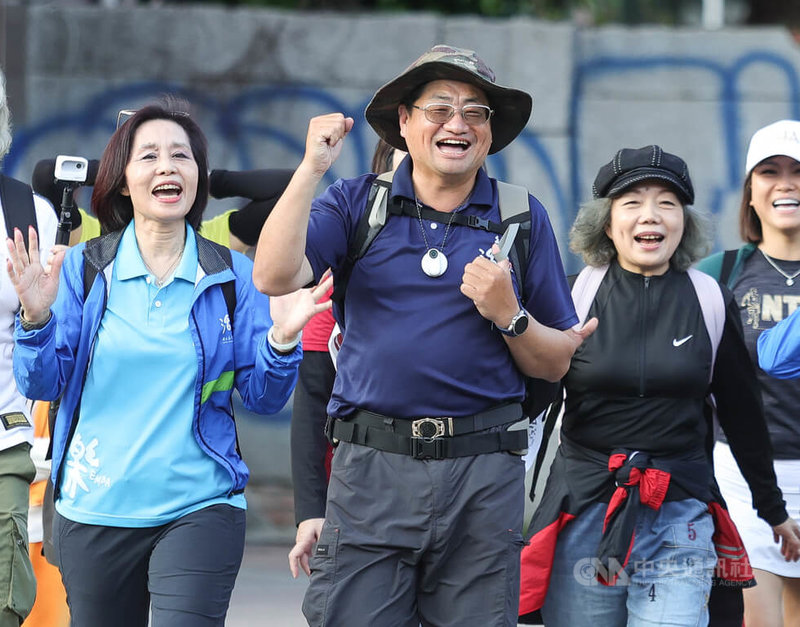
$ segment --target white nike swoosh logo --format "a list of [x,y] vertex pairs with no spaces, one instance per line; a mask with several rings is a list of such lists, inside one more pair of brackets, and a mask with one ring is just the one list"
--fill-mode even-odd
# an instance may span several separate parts
[[692,338],[693,336],[694,335],[690,335],[686,337],[679,340],[677,339],[673,339],[672,343],[674,347],[678,347],[682,345]]

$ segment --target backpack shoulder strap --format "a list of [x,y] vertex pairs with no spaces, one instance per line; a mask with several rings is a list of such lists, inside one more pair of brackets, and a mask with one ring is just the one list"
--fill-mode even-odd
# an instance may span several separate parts
[[718,279],[720,283],[727,285],[736,261],[737,256],[739,251],[736,249],[725,250],[723,255],[720,273]]
[[[236,280],[234,274],[234,278],[219,284],[225,300],[228,317],[231,333],[235,333],[234,322],[234,315],[237,302],[236,289]],[[227,247],[211,240],[206,239],[206,243],[210,244],[219,254],[229,268],[233,269],[233,256],[231,250]],[[233,396],[231,396],[229,403],[230,416],[234,419],[235,437],[235,444],[237,453],[241,456],[241,452],[239,444],[238,430],[235,424],[235,416],[233,400]]]
[[93,283],[97,274],[97,271],[95,267],[84,259],[83,266],[83,274],[84,296],[84,303],[91,289]]
[[692,282],[700,304],[705,325],[712,344],[712,362],[711,375],[712,377],[717,352],[723,332],[726,316],[724,299],[720,285],[713,277],[691,267],[687,272]]
[[[237,301],[235,280],[223,282],[220,286],[223,292],[232,332],[233,332],[234,317]],[[218,251],[229,266],[233,268],[232,254],[229,248],[218,244]]]
[[530,245],[531,222],[528,190],[524,187],[507,183],[500,181],[496,181],[498,193],[498,202],[502,225],[505,227],[512,223],[519,223],[521,227],[515,238],[513,246],[509,254],[509,259],[517,275],[520,289],[523,290]]
[[368,224],[371,229],[379,229],[385,224],[387,211],[386,211],[389,192],[391,191],[391,187],[394,171],[389,171],[378,176],[373,183],[375,187],[375,194],[368,215]]
[[[237,302],[236,289],[235,278],[220,284],[224,297],[228,314],[229,321],[233,330],[234,315]],[[226,246],[205,238],[206,243],[210,244],[220,256],[229,268],[233,269],[233,260],[231,250]]]
[[32,226],[38,231],[38,227],[32,190],[30,186],[13,178],[0,174],[0,200],[5,219],[6,233],[13,239],[14,227],[19,228],[22,233],[26,248],[28,247],[28,226]]
[[530,212],[528,196],[528,190],[524,187],[499,181],[496,181],[498,192],[498,200],[501,219],[504,225],[513,222],[530,222]]
[[365,254],[372,242],[386,223],[388,201],[393,179],[394,171],[389,171],[378,176],[373,182],[368,199],[368,206],[360,221],[356,237],[351,246],[349,253],[355,253],[353,263]]
[[571,291],[573,301],[580,324],[582,325],[585,321],[592,303],[599,287],[608,270],[609,265],[599,266],[600,267],[589,266],[585,266],[577,276]]
[[368,197],[366,208],[359,221],[354,239],[350,243],[346,257],[339,271],[331,298],[339,307],[341,317],[344,318],[344,298],[351,273],[354,265],[366,252],[374,239],[382,229],[386,221],[388,200],[394,174],[394,170],[379,175],[373,182]]

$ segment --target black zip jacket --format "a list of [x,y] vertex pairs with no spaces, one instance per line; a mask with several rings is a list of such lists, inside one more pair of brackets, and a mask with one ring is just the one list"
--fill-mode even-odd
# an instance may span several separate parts
[[[710,408],[706,401],[709,390],[715,397],[719,422],[752,492],[755,507],[760,517],[773,526],[784,522],[788,516],[772,467],[772,450],[765,422],[755,371],[744,344],[739,313],[731,293],[723,287],[726,304],[726,321],[711,378],[711,344],[694,289],[687,273],[670,270],[662,276],[647,277],[626,271],[613,262],[600,287],[588,314],[599,318],[598,330],[584,342],[575,355],[565,381],[567,393],[562,432],[576,444],[608,455],[615,449],[641,450],[655,457],[704,453],[710,461],[713,442]],[[709,460],[706,483],[712,485],[712,467]]]

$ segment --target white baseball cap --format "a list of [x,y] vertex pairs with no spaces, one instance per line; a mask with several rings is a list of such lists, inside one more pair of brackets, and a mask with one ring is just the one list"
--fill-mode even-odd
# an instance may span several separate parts
[[774,156],[787,156],[800,162],[800,121],[790,120],[781,120],[764,127],[755,132],[751,139],[746,157],[745,174],[748,175],[756,165],[765,159]]

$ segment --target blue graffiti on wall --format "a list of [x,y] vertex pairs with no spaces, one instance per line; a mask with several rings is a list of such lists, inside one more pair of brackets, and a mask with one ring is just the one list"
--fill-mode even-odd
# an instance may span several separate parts
[[[44,151],[52,139],[71,132],[77,136],[96,138],[95,145],[102,147],[115,126],[117,111],[135,102],[143,102],[166,92],[179,94],[190,101],[203,119],[203,125],[215,148],[231,156],[236,163],[227,166],[245,169],[265,166],[259,156],[265,142],[275,143],[299,161],[305,147],[305,128],[287,128],[278,120],[264,121],[264,112],[271,104],[288,103],[320,112],[339,111],[360,120],[368,99],[354,103],[345,102],[322,88],[271,86],[246,89],[227,100],[178,84],[166,82],[144,82],[113,88],[92,97],[80,108],[42,119],[16,129],[13,145],[3,164],[5,172],[14,175],[22,163],[54,155]],[[739,82],[744,71],[755,65],[771,67],[783,75],[789,98],[786,116],[800,119],[800,82],[796,68],[786,59],[772,52],[751,51],[727,64],[701,57],[685,56],[598,56],[578,63],[573,74],[568,119],[569,163],[560,163],[542,138],[527,128],[515,144],[526,152],[545,179],[555,203],[548,211],[560,216],[564,224],[570,224],[590,182],[580,180],[583,127],[588,117],[586,93],[596,84],[611,76],[630,76],[631,80],[658,69],[699,71],[707,73],[718,89],[719,125],[718,134],[726,156],[723,181],[703,181],[712,213],[717,213],[724,194],[741,185],[739,170],[745,147],[738,144],[741,134]],[[325,179],[328,184],[340,176],[352,176],[368,170],[375,137],[365,124],[356,124],[349,140],[354,157],[348,162],[336,163]],[[507,178],[510,170],[507,156],[502,153],[489,157],[489,169],[496,178]],[[567,259],[568,270],[577,270],[577,259]],[[565,189],[561,180],[569,181]]]
[[[16,128],[12,148],[2,164],[6,173],[23,177],[22,166],[41,158],[53,157],[52,147],[65,136],[77,145],[98,147],[95,154],[84,155],[96,158],[115,127],[118,110],[147,101],[164,93],[175,93],[190,101],[213,145],[233,160],[227,167],[245,169],[264,167],[262,156],[264,143],[273,143],[299,161],[305,149],[305,128],[289,128],[263,114],[272,105],[284,103],[320,112],[339,111],[360,120],[369,97],[359,102],[346,102],[323,89],[304,86],[271,86],[246,89],[231,98],[225,99],[175,83],[155,81],[131,84],[107,90],[92,97],[81,107],[44,118]],[[632,81],[655,69],[704,71],[718,90],[719,123],[718,136],[727,159],[723,169],[723,181],[702,181],[712,213],[719,212],[723,196],[741,186],[740,168],[746,146],[739,145],[742,135],[740,81],[744,72],[756,65],[774,69],[782,75],[788,94],[786,117],[800,119],[800,82],[796,68],[786,59],[771,52],[751,51],[726,64],[700,57],[684,56],[603,56],[590,58],[577,64],[573,73],[568,118],[568,163],[562,163],[556,158],[544,139],[530,129],[525,130],[516,143],[516,150],[523,150],[546,181],[555,205],[548,208],[551,213],[559,215],[565,225],[571,223],[590,182],[581,180],[581,150],[587,119],[587,92],[597,83],[609,77],[629,76]],[[348,140],[352,157],[349,161],[335,164],[325,179],[329,183],[341,176],[353,176],[368,170],[375,137],[365,124],[357,124]],[[489,170],[499,179],[507,178],[510,172],[508,157],[502,153],[489,157]],[[581,265],[575,257],[567,257],[567,271],[576,271]],[[283,411],[276,420],[288,420],[289,412]],[[82,144],[77,138],[93,138]],[[285,162],[274,167],[286,167]]]
[[572,200],[576,200],[582,186],[577,177],[580,170],[580,154],[581,122],[585,119],[583,94],[592,81],[597,81],[610,74],[640,74],[659,69],[698,69],[708,72],[718,82],[719,94],[717,100],[719,104],[720,136],[727,159],[725,166],[726,179],[711,189],[712,197],[710,209],[715,215],[719,210],[722,193],[732,189],[738,189],[741,184],[740,165],[743,161],[743,151],[747,148],[737,145],[740,127],[739,110],[742,100],[737,88],[741,75],[749,66],[757,64],[773,66],[784,74],[789,94],[789,109],[787,117],[800,120],[800,81],[795,67],[787,60],[773,53],[753,51],[744,55],[728,66],[702,58],[662,56],[637,58],[597,57],[578,65],[574,75],[570,117],[573,131],[570,136],[571,182]]

